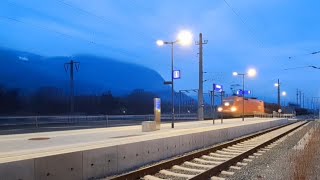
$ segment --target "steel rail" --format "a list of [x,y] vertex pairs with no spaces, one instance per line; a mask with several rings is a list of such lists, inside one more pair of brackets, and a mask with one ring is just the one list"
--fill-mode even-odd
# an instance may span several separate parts
[[[167,160],[151,166],[140,169],[127,173],[111,178],[113,180],[132,180],[139,179],[147,175],[158,173],[160,170],[167,169],[171,168],[172,166],[181,164],[187,161],[193,160],[194,158],[198,158],[204,155],[206,155],[212,152],[223,149],[243,141],[262,135],[267,133],[290,125],[297,122],[292,122],[294,123],[289,123],[284,125],[268,129],[255,133],[239,138],[220,144],[216,145],[212,147],[206,148],[196,152],[192,152],[192,153],[171,159]],[[237,162],[254,153],[258,149],[273,141],[277,140],[274,138],[253,149],[227,161],[204,172],[195,176],[191,179],[205,179],[210,177],[220,172],[230,166],[230,164],[233,164]],[[299,127],[305,124],[304,122],[303,124],[291,130],[290,132]],[[278,139],[282,135],[275,137]]]

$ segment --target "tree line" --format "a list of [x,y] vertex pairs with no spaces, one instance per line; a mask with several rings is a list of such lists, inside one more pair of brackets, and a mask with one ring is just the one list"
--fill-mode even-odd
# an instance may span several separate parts
[[[62,115],[69,114],[70,110],[70,96],[61,89],[54,87],[41,87],[31,93],[27,93],[24,89],[11,89],[0,85],[0,115]],[[158,97],[158,95],[154,93],[141,90],[135,90],[122,97],[114,96],[111,91],[108,91],[98,95],[75,95],[75,114],[83,115],[106,114],[110,115],[123,114],[153,114],[153,98]],[[170,112],[170,102],[162,102],[162,112]]]

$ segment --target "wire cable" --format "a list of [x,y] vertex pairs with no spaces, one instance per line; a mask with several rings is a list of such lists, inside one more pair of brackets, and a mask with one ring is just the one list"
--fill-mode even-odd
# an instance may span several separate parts
[[19,23],[29,25],[35,28],[41,29],[46,31],[50,31],[61,36],[79,40],[86,42],[92,45],[94,45],[102,47],[112,51],[118,52],[124,55],[131,57],[138,58],[138,56],[129,52],[128,52],[124,50],[119,49],[112,47],[99,43],[94,42],[94,41],[83,38],[73,36],[69,34],[60,32],[50,28],[43,26],[35,24],[29,23],[26,22],[15,18],[3,16],[0,16],[0,18],[15,22],[15,23]]
[[256,34],[244,19],[240,15],[230,4],[230,3],[227,2],[227,0],[223,0],[225,3],[232,11],[240,20],[247,28],[251,34],[252,38],[256,40],[258,43],[260,47],[260,48],[264,48],[271,57],[275,58],[277,56],[272,56],[269,49],[267,48],[265,48],[264,43],[256,37]]

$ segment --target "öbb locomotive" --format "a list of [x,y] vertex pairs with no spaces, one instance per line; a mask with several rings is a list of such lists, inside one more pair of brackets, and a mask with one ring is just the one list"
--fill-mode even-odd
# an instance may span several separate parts
[[[241,117],[243,113],[243,97],[232,96],[230,97],[224,98],[222,104],[218,109],[219,112],[225,117]],[[260,100],[251,98],[244,98],[244,115],[247,116],[252,116],[256,113],[261,114],[261,113],[265,113],[265,109],[264,102]]]

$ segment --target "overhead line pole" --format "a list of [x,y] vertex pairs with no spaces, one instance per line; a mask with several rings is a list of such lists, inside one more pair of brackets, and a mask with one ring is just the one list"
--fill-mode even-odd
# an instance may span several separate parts
[[198,120],[204,120],[204,115],[203,98],[203,45],[206,44],[207,44],[207,40],[205,40],[203,41],[202,37],[202,33],[200,33],[199,36],[199,42],[196,42],[196,45],[199,45],[199,83],[198,100]]
[[68,71],[68,67],[70,67],[70,113],[73,114],[74,112],[74,66],[78,72],[80,63],[72,60],[68,63],[65,63],[64,66],[66,71]]
[[280,98],[280,81],[278,78],[278,84],[277,89],[278,91],[277,95],[278,93],[278,110],[281,109]]

